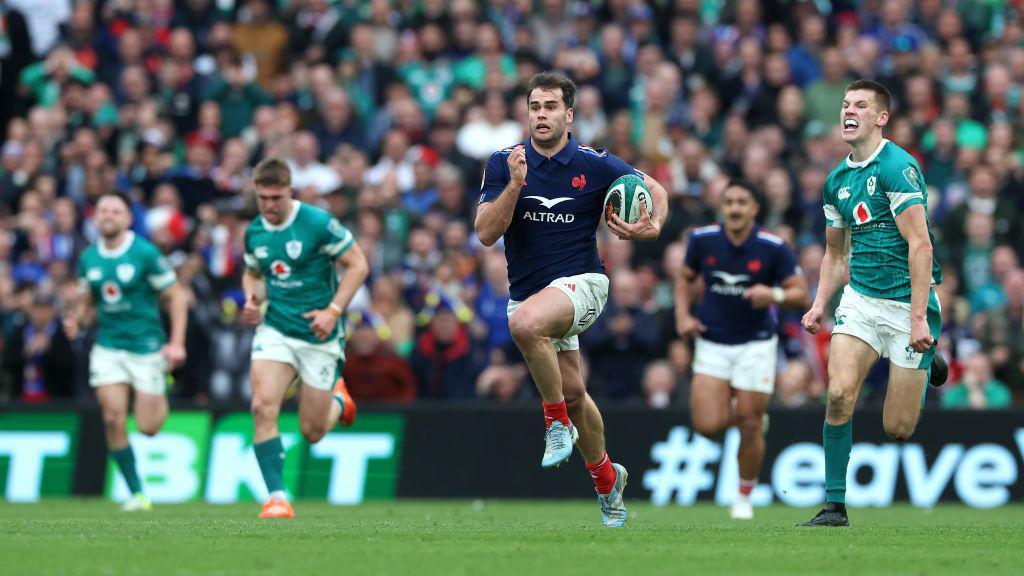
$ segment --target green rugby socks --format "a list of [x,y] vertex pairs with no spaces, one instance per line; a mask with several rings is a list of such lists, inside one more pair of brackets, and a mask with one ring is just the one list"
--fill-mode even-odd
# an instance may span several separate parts
[[852,448],[852,420],[840,425],[831,425],[826,420],[823,430],[823,443],[825,455],[825,464],[826,478],[825,485],[827,502],[845,503],[846,481],[848,465]]
[[131,494],[138,494],[142,492],[141,482],[137,473],[134,455],[131,446],[129,444],[123,448],[110,451],[110,455],[117,464],[123,476]]
[[268,491],[271,494],[284,492],[283,472],[285,453],[280,435],[263,442],[254,444],[253,448]]

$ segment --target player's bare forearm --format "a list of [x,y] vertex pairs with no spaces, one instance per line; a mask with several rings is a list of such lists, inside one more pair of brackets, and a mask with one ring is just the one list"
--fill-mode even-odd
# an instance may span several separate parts
[[262,275],[258,272],[250,268],[246,268],[242,278],[242,285],[244,294],[247,301],[253,298],[258,301],[262,301],[265,293],[264,280]]
[[791,309],[805,309],[808,304],[808,288],[806,279],[799,273],[784,280],[781,284],[782,298],[778,303],[780,307]]
[[511,180],[506,186],[498,198],[491,202],[485,202],[478,205],[475,223],[475,230],[482,243],[486,246],[491,246],[506,232],[511,223],[522,184]]
[[847,228],[840,228],[826,227],[826,246],[820,270],[819,283],[815,301],[812,305],[819,305],[823,306],[828,303],[844,281],[847,269],[847,241],[849,232]]
[[660,234],[668,215],[668,194],[666,189],[656,180],[650,176],[645,174],[644,180],[646,184],[651,191],[653,203],[653,211],[652,218]]
[[908,207],[894,218],[901,234],[908,243],[908,263],[911,285],[911,318],[921,320],[926,319],[928,301],[930,292],[933,255],[933,248],[928,233],[925,207],[920,204]]
[[926,241],[909,245],[909,266],[911,285],[911,317],[917,319],[926,319],[928,301],[930,292],[933,249],[930,242]]
[[674,283],[674,292],[675,310],[677,319],[690,315],[692,282],[696,273],[688,268],[684,267],[684,269]]
[[164,301],[168,312],[170,323],[170,327],[169,342],[177,345],[184,345],[187,326],[188,314],[188,301],[186,293],[180,284],[176,283],[171,286],[162,292],[161,297]]
[[369,273],[369,263],[358,244],[354,244],[343,254],[338,258],[338,262],[345,268],[345,273],[331,302],[338,308],[334,311],[339,314],[346,310],[358,288],[364,283]]
[[91,294],[87,288],[82,287],[74,294],[68,303],[65,315],[63,322],[65,334],[69,339],[73,339],[77,338],[86,323],[92,304],[92,299]]

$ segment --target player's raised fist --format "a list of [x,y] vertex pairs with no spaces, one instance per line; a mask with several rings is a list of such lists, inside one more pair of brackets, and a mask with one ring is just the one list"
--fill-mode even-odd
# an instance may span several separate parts
[[820,324],[824,314],[823,309],[820,305],[814,304],[808,312],[802,317],[802,325],[805,330],[812,334],[817,334],[820,329]]
[[511,180],[518,185],[522,185],[525,181],[527,173],[527,165],[524,146],[518,145],[508,157],[508,163]]

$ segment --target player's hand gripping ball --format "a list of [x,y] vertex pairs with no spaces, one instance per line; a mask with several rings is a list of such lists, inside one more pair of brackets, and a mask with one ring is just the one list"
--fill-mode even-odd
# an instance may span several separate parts
[[627,174],[616,179],[609,187],[604,200],[605,219],[610,222],[612,215],[617,215],[620,219],[629,224],[634,224],[640,219],[642,210],[646,211],[649,216],[653,213],[653,205],[651,193],[643,179],[633,174]]

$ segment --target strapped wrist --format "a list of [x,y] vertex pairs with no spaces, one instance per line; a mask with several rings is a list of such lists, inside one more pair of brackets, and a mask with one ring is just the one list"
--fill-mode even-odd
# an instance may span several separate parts
[[340,318],[343,313],[343,309],[339,305],[332,301],[327,307],[327,311],[328,311],[337,318]]
[[783,288],[779,287],[773,287],[773,298],[775,303],[781,304],[785,299],[785,292]]

